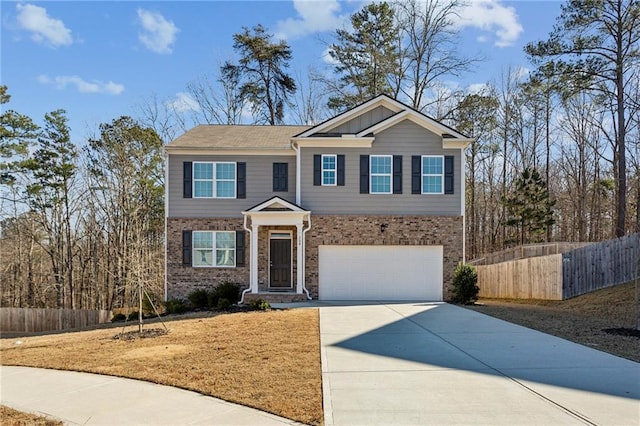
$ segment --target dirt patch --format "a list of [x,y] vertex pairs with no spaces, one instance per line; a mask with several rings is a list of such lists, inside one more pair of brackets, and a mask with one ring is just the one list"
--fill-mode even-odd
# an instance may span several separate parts
[[[200,318],[173,320],[169,318],[163,319],[169,328],[169,333],[155,337],[129,340],[114,339],[114,328],[71,333],[13,338],[1,338],[0,343],[0,362],[5,365],[17,365],[91,372],[144,380],[191,390],[256,408],[307,424],[323,424],[323,419],[318,309],[296,309],[292,310],[225,314]],[[138,324],[126,327],[124,332],[134,334],[138,332]]]
[[0,417],[3,426],[62,426],[63,422],[61,421],[49,419],[45,417],[35,415],[15,410],[6,406],[0,405]]
[[[623,285],[601,290],[564,301],[539,301],[480,299],[478,303],[466,308],[547,333],[606,352],[635,361],[640,363],[640,338],[635,329],[635,287],[633,283]],[[620,330],[630,330],[625,332]]]

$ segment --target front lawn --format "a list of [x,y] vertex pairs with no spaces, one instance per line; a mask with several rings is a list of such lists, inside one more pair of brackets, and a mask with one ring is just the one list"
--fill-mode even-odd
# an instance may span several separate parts
[[[319,324],[318,309],[298,309],[280,311],[222,314],[204,318],[176,320],[168,322],[170,333],[150,338],[127,340],[112,338],[123,329],[112,328],[71,333],[15,338],[3,338],[0,342],[0,359],[3,364],[81,371],[139,379],[191,390],[245,405],[308,424],[323,424]],[[162,324],[154,323],[144,328],[159,328]],[[126,331],[136,330],[138,326],[128,326]]]

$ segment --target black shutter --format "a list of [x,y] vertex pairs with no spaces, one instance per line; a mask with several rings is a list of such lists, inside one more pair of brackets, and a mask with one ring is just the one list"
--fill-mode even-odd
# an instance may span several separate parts
[[192,266],[192,231],[188,230],[182,230],[182,266]]
[[454,156],[444,156],[444,194],[454,194]]
[[288,191],[288,163],[273,163],[273,192],[284,192]]
[[360,155],[360,194],[369,194],[369,155]]
[[313,156],[313,185],[316,186],[321,186],[321,155],[317,154]]
[[183,162],[183,198],[192,198],[192,162]]
[[411,186],[411,194],[421,194],[421,177],[422,173],[421,166],[421,156],[415,154],[412,158]]
[[345,155],[337,155],[337,186],[344,186],[345,184]]
[[235,251],[236,261],[236,267],[245,267],[245,231],[236,231],[236,247]]
[[402,194],[402,155],[393,155],[393,194]]
[[241,199],[246,199],[246,162],[237,162],[237,174],[236,178],[237,178],[236,198]]

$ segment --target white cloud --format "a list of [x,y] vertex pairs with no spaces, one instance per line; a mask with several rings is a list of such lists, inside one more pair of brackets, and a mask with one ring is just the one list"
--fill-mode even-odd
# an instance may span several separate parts
[[467,93],[472,94],[479,94],[481,95],[486,93],[489,87],[486,83],[475,83],[468,85],[466,89]]
[[[499,47],[504,47],[509,46],[515,43],[523,31],[523,28],[518,19],[518,17],[514,8],[505,6],[498,0],[472,0],[461,10],[460,19],[457,23],[460,27],[474,27],[484,31],[493,33],[497,38],[495,45]],[[485,36],[480,36],[477,40],[482,42],[489,39]]]
[[166,106],[171,109],[175,110],[177,112],[200,111],[200,107],[194,98],[190,94],[183,92],[178,92],[175,98],[166,102]]
[[168,54],[172,52],[172,44],[176,41],[176,36],[179,30],[172,21],[168,21],[160,14],[142,9],[138,9],[137,13],[140,25],[142,26],[143,31],[139,33],[139,39],[142,44],[150,50],[157,53]]
[[19,4],[16,5],[17,13],[17,22],[20,28],[25,30],[31,32],[31,37],[35,42],[49,45],[55,47],[73,44],[73,39],[70,31],[61,20],[52,18],[48,15],[45,8],[29,4]]
[[105,83],[97,80],[87,81],[78,76],[58,76],[51,78],[46,75],[40,75],[38,78],[38,82],[48,85],[51,85],[58,89],[65,89],[68,85],[75,86],[79,93],[95,93],[117,95],[124,91],[124,86],[121,84],[115,83],[111,81]]
[[323,52],[321,57],[322,57],[323,62],[333,66],[338,65],[339,65],[339,61],[338,61],[331,56],[330,52],[331,48],[327,47]]
[[293,0],[294,7],[298,13],[299,18],[289,18],[277,21],[275,39],[293,39],[302,37],[310,34],[327,31],[332,31],[341,26],[348,18],[348,14],[342,15],[338,15],[341,7],[339,0],[328,0],[324,1],[312,0]]

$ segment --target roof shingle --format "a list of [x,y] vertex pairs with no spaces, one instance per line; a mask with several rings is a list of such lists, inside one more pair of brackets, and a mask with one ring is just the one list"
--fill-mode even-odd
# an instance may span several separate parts
[[185,149],[189,148],[196,149],[243,149],[250,150],[273,149],[291,150],[290,138],[310,128],[310,126],[278,126],[256,125],[200,125],[188,131],[167,145],[167,149]]

